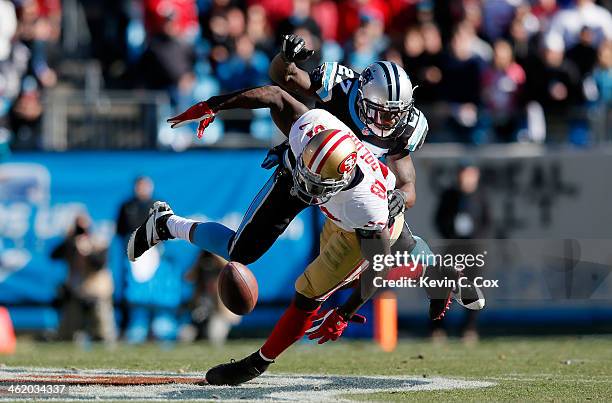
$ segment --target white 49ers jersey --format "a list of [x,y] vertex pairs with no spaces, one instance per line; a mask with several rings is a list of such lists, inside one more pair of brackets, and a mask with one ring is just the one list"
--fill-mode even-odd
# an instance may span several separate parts
[[[297,160],[313,135],[321,131],[329,129],[340,130],[349,134],[355,143],[357,151],[357,164],[363,176],[357,184],[351,183],[347,189],[340,192],[334,196],[326,203],[319,206],[322,212],[339,227],[346,231],[352,232],[356,229],[381,229],[386,226],[389,213],[388,209],[387,190],[394,190],[396,178],[393,173],[382,163],[373,154],[344,123],[327,111],[322,109],[314,109],[305,113],[293,124],[289,136],[289,143],[293,154]],[[322,152],[332,152],[329,150],[322,150]]]

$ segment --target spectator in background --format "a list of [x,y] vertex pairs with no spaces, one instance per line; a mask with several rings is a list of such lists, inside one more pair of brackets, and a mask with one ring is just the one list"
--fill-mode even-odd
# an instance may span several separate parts
[[411,78],[416,78],[418,83],[420,83],[422,74],[421,73],[424,67],[425,61],[425,45],[422,33],[418,26],[412,26],[407,29],[405,33],[403,42],[402,63],[405,70]]
[[611,140],[610,128],[612,125],[612,41],[606,41],[599,47],[597,64],[593,72],[592,77],[596,90],[593,99],[595,107],[593,113],[589,114],[594,118],[592,125],[595,133],[599,139],[606,140]]
[[[186,275],[186,279],[194,284],[194,290],[190,304],[192,325],[195,329],[194,335],[188,338],[192,340],[207,338],[213,345],[220,345],[225,342],[232,326],[240,322],[240,317],[230,312],[220,300],[217,285],[219,273],[227,263],[224,259],[203,250],[198,256],[197,260]],[[187,336],[184,331],[182,336]]]
[[435,224],[441,236],[445,239],[469,239],[484,238],[489,234],[491,227],[491,221],[489,205],[486,195],[480,187],[480,170],[472,161],[462,161],[457,170],[457,184],[443,191],[440,197],[440,202],[436,211]]
[[478,109],[480,102],[481,87],[480,70],[480,62],[472,51],[471,46],[470,35],[464,30],[459,28],[452,37],[450,49],[445,58],[442,71],[442,82],[443,94],[450,107],[449,127],[454,136],[453,140],[466,143],[475,142],[474,138],[479,118]]
[[151,179],[145,176],[139,176],[134,180],[133,196],[122,204],[119,209],[116,226],[116,232],[124,241],[126,245],[132,232],[145,221],[154,202],[152,197],[154,185]]
[[113,283],[111,274],[106,265],[108,249],[107,244],[94,237],[91,232],[91,223],[88,215],[80,214],[76,219],[65,240],[52,251],[51,258],[65,261],[68,266],[68,275],[64,288],[61,320],[58,335],[61,340],[78,340],[84,331],[87,336],[109,343],[115,342],[117,335],[115,324],[112,296],[113,292]]
[[0,0],[0,130],[3,142],[8,141],[10,132],[9,117],[9,113],[13,103],[17,98],[21,90],[20,86],[22,78],[27,73],[28,63],[30,54],[26,47],[18,42],[14,41],[15,34],[17,29],[17,20],[14,6],[10,1],[4,0]]
[[[517,20],[521,22],[530,37],[533,37],[534,35],[538,35],[542,28],[538,19],[532,12],[532,10],[528,2],[524,1],[516,8],[512,21]],[[507,33],[508,29],[505,28],[503,37]]]
[[341,16],[338,21],[338,43],[344,44],[353,38],[354,34],[363,25],[363,17],[367,15],[382,21],[384,26],[388,26],[390,18],[389,9],[389,4],[383,0],[340,0],[338,6]]
[[[44,84],[53,85],[55,81],[55,73],[49,69],[46,63],[46,54],[38,50],[34,52],[37,58],[36,62],[32,57],[32,53],[20,39],[25,38],[32,48],[37,48],[38,40],[45,32],[42,28],[46,27],[42,21],[34,22],[35,18],[32,14],[38,9],[29,12],[37,3],[25,2],[19,10],[20,20],[16,18],[16,10],[10,2],[0,1],[0,126],[1,136],[6,142],[11,136],[11,149],[33,149],[39,145],[40,135],[40,119],[42,112],[42,107],[40,99],[40,86]],[[32,25],[37,25],[44,32],[36,33]]]
[[442,81],[442,69],[444,57],[442,40],[440,32],[437,26],[432,23],[424,23],[421,28],[421,32],[424,42],[425,51],[423,55],[422,68],[420,74],[416,77],[418,85],[421,87],[418,92],[418,97],[419,101],[428,102],[438,101],[441,97],[441,92],[440,85]]
[[594,36],[592,30],[588,27],[584,26],[580,32],[579,40],[575,45],[568,49],[565,55],[567,59],[571,61],[578,69],[581,80],[591,73],[597,60],[597,48],[594,42]]
[[[133,231],[137,228],[145,221],[154,202],[152,198],[154,187],[154,183],[149,177],[143,176],[138,176],[134,181],[133,192],[133,196],[121,204],[117,215],[116,228],[116,234],[120,237],[123,247],[125,248]],[[119,272],[115,277],[118,290],[118,300],[121,305],[121,329],[125,329],[130,320],[129,316],[130,310],[125,296],[125,292],[128,282],[128,275],[132,269],[126,257],[124,257]]]
[[26,76],[21,83],[21,90],[19,96],[12,106],[10,117],[10,124],[14,134],[14,138],[12,144],[12,149],[34,149],[40,147],[41,133],[41,120],[43,109],[41,99],[41,92],[37,82],[33,76]]
[[[459,167],[457,173],[457,184],[443,191],[435,214],[435,225],[440,235],[448,242],[444,254],[468,254],[475,255],[482,252],[477,244],[464,240],[482,239],[491,233],[491,219],[489,205],[486,195],[480,187],[480,169],[471,162],[465,160]],[[464,342],[473,343],[478,340],[477,321],[477,311],[467,310],[466,317],[462,330]],[[432,338],[445,338],[445,333],[442,321],[433,321]],[[483,274],[470,267],[470,272],[464,272],[465,277],[472,278]]]
[[226,15],[227,22],[228,26],[228,34],[231,39],[236,45],[236,41],[245,33],[246,25],[246,20],[244,12],[240,8],[236,7],[232,7],[227,10]]
[[517,15],[513,20],[509,27],[508,38],[514,50],[515,59],[520,65],[524,67],[532,61],[530,59],[537,57],[538,46],[540,38],[540,34],[533,34],[528,30],[526,25],[522,19],[522,15]]
[[255,45],[256,50],[265,53],[269,60],[274,56],[276,51],[274,35],[272,34],[265,10],[262,6],[255,5],[249,7],[246,14],[247,16],[246,33],[251,40]]
[[612,41],[605,41],[600,47],[598,53],[598,61],[593,73],[593,78],[596,84],[598,96],[596,97],[597,103],[612,108]]
[[[222,90],[226,93],[236,91],[240,89],[259,86],[269,82],[268,74],[269,60],[264,53],[256,49],[249,35],[245,34],[236,39],[236,48],[235,53],[231,54],[225,61],[219,63],[217,67],[217,74]],[[234,130],[241,133],[251,133],[251,128],[249,120],[226,121],[225,129],[229,131]]]
[[504,40],[495,41],[493,62],[485,71],[483,75],[483,100],[491,119],[492,128],[496,135],[498,141],[506,142],[515,141],[517,133],[523,112],[523,92],[526,76],[523,68],[514,61],[511,44]]
[[[293,8],[293,4],[292,0],[248,0],[247,3],[249,6],[256,5],[262,6],[266,12],[267,17],[272,27],[276,28],[279,22],[290,16],[292,12]],[[214,0],[217,1],[228,1],[226,0]]]
[[[82,9],[87,25],[87,31],[90,37],[90,44],[87,54],[100,62],[106,85],[112,88],[129,88],[132,83],[123,80],[130,78],[125,74],[129,71],[128,66],[135,62],[140,55],[144,39],[141,35],[130,35],[132,30],[137,30],[140,34],[142,26],[143,8],[142,3],[130,3],[126,4],[122,1],[108,1],[102,2],[94,0],[81,0]],[[67,24],[71,22],[70,13],[66,19]],[[68,33],[68,38],[75,36]]]
[[571,61],[564,58],[564,48],[563,41],[560,37],[548,36],[541,53],[541,59],[534,59],[532,64],[527,67],[527,83],[528,99],[537,101],[543,108],[549,133],[567,133],[567,118],[572,108],[580,104],[582,97],[581,85],[579,71]]
[[484,35],[489,41],[493,42],[501,37],[506,31],[514,17],[516,10],[524,0],[488,0],[483,2],[482,3],[482,22],[483,20],[482,29]]
[[539,25],[539,29],[544,32],[548,31],[551,21],[554,16],[558,12],[559,8],[556,0],[536,0],[533,5],[531,11],[538,20]]
[[406,31],[403,42],[402,65],[409,75],[414,85],[418,85],[419,89],[417,95],[419,102],[432,102],[439,99],[440,92],[439,87],[442,77],[442,73],[441,68],[444,62],[444,58],[440,33],[434,23],[426,23],[419,26],[412,26]]
[[59,16],[56,16],[52,19],[46,15],[47,10],[42,7],[45,3],[34,0],[25,0],[20,2],[17,11],[19,21],[18,30],[18,36],[21,42],[25,44],[31,51],[30,68],[31,73],[35,76],[41,86],[46,88],[53,87],[57,81],[57,76],[54,70],[49,66],[47,53],[49,44],[57,40],[59,36],[59,27],[52,25],[57,24]]
[[612,16],[609,11],[599,5],[595,4],[594,0],[576,0],[576,5],[571,8],[563,10],[556,14],[551,23],[550,29],[546,36],[560,37],[563,42],[565,48],[569,49],[580,41],[580,33],[584,26],[591,29],[593,33],[595,46],[599,46],[604,40],[612,40]]
[[[147,48],[141,58],[134,73],[135,79],[141,80],[146,88],[151,89],[168,91],[174,105],[182,103],[190,94],[195,82],[193,70],[195,58],[190,42],[191,36],[189,25],[183,19],[182,7],[171,7],[172,3],[160,3],[157,8],[152,5],[157,3],[151,2],[151,7],[146,9],[147,13],[155,15],[149,17],[148,30],[150,38]],[[192,100],[189,98],[186,103]]]
[[369,16],[363,16],[363,22],[361,27],[354,32],[352,40],[347,45],[345,51],[345,58],[343,63],[349,66],[359,72],[378,60],[384,47],[380,45],[386,42],[383,32],[378,28],[382,27],[382,21],[373,18]]
[[218,10],[214,9],[205,19],[207,21],[203,31],[208,33],[205,37],[209,43],[210,47],[210,59],[214,67],[219,63],[225,60],[229,57],[230,51],[234,51],[234,43],[229,34],[229,26],[225,9]]
[[155,35],[167,33],[167,23],[170,18],[172,21],[172,28],[174,36],[188,42],[192,42],[199,30],[199,26],[196,3],[194,0],[143,0],[144,12],[144,23],[147,34],[151,39]]
[[321,30],[322,40],[336,42],[338,41],[338,28],[339,12],[337,3],[331,0],[313,0],[311,6],[311,15]]
[[434,17],[437,25],[440,29],[444,44],[445,43],[449,43],[453,34],[453,29],[458,23],[466,18],[466,13],[464,4],[464,0],[449,0],[445,1],[434,1]]
[[291,34],[298,28],[305,28],[318,38],[321,39],[321,28],[311,16],[311,0],[292,0],[293,7],[291,15],[286,18],[279,23],[276,30],[277,44],[280,44],[280,41],[283,35]]
[[265,84],[268,80],[267,71],[268,70],[269,60],[263,52],[257,50],[251,38],[247,35],[243,35],[236,39],[236,51],[224,61],[220,63],[217,68],[218,77],[224,92],[231,92],[239,89],[261,85]]
[[473,56],[484,66],[492,60],[492,47],[484,40],[478,37],[475,25],[468,20],[466,20],[458,24],[456,31],[459,36],[460,34],[460,40],[465,41],[471,55]]

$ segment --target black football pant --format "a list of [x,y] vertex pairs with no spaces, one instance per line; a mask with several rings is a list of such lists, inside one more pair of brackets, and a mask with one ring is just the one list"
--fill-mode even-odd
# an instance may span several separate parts
[[230,259],[246,265],[256,261],[270,248],[291,222],[299,213],[310,206],[290,193],[293,183],[293,179],[290,171],[280,166],[266,183],[256,196],[247,210],[239,227],[229,243],[229,251]]

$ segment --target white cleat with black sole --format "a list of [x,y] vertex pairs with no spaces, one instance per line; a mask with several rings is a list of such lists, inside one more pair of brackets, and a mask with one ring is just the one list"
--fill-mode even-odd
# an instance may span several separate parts
[[156,201],[149,211],[149,215],[146,221],[131,234],[127,248],[127,254],[130,261],[134,262],[148,250],[161,241],[174,238],[170,233],[166,224],[169,217],[174,214],[168,203],[160,201]]
[[462,306],[470,310],[480,310],[484,308],[486,302],[484,294],[482,290],[472,282],[468,282],[468,286],[458,287],[453,292],[453,296],[456,301]]

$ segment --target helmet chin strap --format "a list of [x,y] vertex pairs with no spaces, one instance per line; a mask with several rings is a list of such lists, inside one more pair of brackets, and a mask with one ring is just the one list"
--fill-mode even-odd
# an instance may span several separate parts
[[[385,130],[376,126],[376,125],[372,123],[367,125],[369,129],[375,136],[383,138],[386,138],[390,135],[386,134],[385,136]],[[376,134],[376,129],[379,133],[380,134]]]

